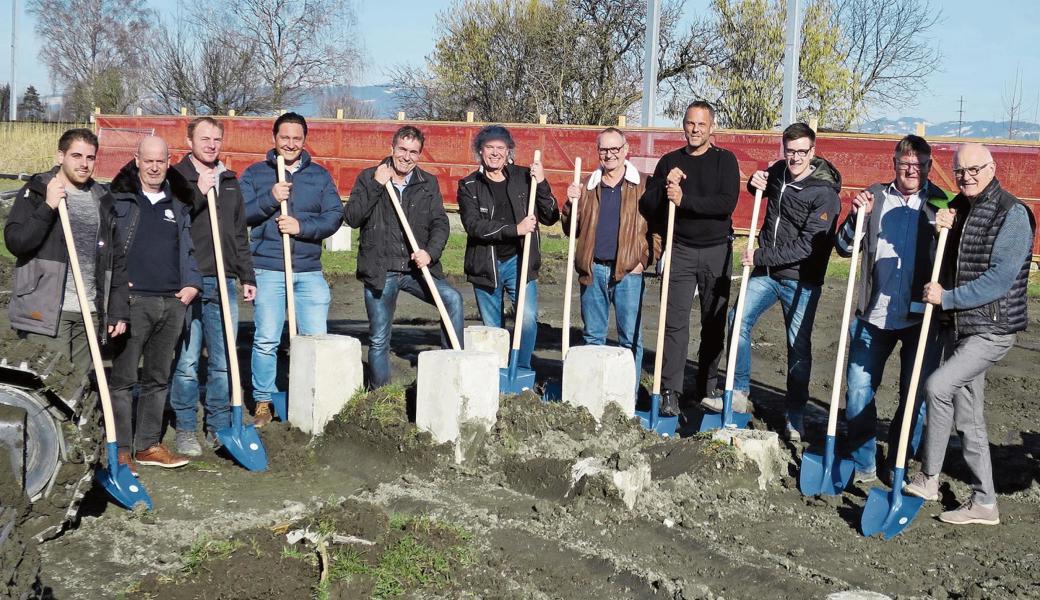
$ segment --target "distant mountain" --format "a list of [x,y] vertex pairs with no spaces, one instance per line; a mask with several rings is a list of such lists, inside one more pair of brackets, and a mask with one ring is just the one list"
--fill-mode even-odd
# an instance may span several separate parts
[[[369,86],[338,86],[327,89],[329,94],[338,95],[349,91],[350,95],[362,103],[371,105],[375,113],[376,118],[393,118],[398,110],[398,104],[393,95],[393,88],[388,85],[371,85]],[[297,106],[293,107],[294,110],[307,117],[315,116],[318,112],[318,106],[319,98],[315,96]]]
[[[967,121],[960,124],[956,121],[947,121],[939,123],[932,123],[923,118],[913,117],[902,117],[898,119],[881,118],[865,122],[858,130],[864,133],[878,133],[903,135],[915,132],[917,123],[924,123],[928,137],[952,137],[1008,139],[1008,121]],[[1015,122],[1015,140],[1040,140],[1040,124],[1028,122]]]

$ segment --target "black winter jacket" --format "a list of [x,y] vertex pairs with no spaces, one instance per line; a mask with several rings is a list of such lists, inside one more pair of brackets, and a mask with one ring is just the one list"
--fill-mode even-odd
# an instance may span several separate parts
[[[68,255],[57,211],[45,203],[47,185],[57,172],[58,166],[48,172],[34,175],[17,195],[4,228],[4,240],[9,251],[16,257],[11,294],[8,308],[11,327],[17,330],[52,336],[57,336],[68,268]],[[118,321],[130,322],[128,283],[123,249],[112,241],[116,238],[114,205],[104,185],[93,182],[93,195],[98,199],[100,220],[95,256],[96,298],[98,339],[104,341],[107,337],[107,326]]]
[[[512,205],[512,224],[502,226],[492,220],[495,204],[494,197],[482,170],[474,171],[459,181],[457,200],[463,225],[468,235],[464,268],[468,281],[476,285],[495,288],[499,285],[494,245],[506,240],[518,239],[516,224],[526,215],[530,190],[531,174],[529,168],[510,164],[506,166],[508,192]],[[536,188],[535,214],[540,223],[547,226],[555,224],[560,218],[560,210],[547,180],[543,180]],[[533,233],[528,272],[528,281],[536,281],[540,264],[540,236],[537,227]]]
[[[344,209],[344,221],[351,227],[361,229],[357,265],[357,278],[370,288],[382,291],[388,270],[418,270],[409,258],[412,252],[388,193],[373,177],[377,167],[370,167],[360,172]],[[439,279],[445,277],[439,260],[448,240],[450,229],[437,179],[416,166],[400,201],[418,245],[430,255],[431,261],[429,268],[433,276]]]
[[[812,160],[813,171],[807,178],[796,182],[788,181],[789,175],[785,161],[778,161],[769,167],[767,187],[764,193],[768,199],[764,224],[759,236],[759,246],[754,255],[755,274],[767,274],[775,278],[796,280],[815,285],[823,285],[834,239],[840,204],[838,193],[842,187],[839,171],[825,159],[817,157]],[[749,181],[748,190],[754,193]]]

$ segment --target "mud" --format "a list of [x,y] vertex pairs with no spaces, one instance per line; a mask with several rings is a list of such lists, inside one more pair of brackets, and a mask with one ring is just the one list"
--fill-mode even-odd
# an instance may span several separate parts
[[[957,528],[939,523],[935,516],[967,497],[966,470],[955,446],[949,454],[939,503],[927,503],[905,533],[890,541],[863,538],[857,530],[867,488],[855,486],[838,499],[806,499],[798,492],[795,478],[803,445],[782,444],[786,470],[779,481],[759,490],[757,469],[726,446],[697,435],[662,441],[610,408],[599,427],[585,411],[524,396],[503,399],[498,422],[472,460],[456,466],[446,448],[435,446],[411,424],[415,360],[420,351],[440,344],[431,308],[407,298],[400,301],[392,346],[396,388],[357,396],[322,436],[308,445],[306,436],[277,422],[260,430],[273,465],[268,473],[249,473],[211,451],[178,472],[141,469],[142,480],[158,503],[150,515],[131,514],[100,502],[92,506],[78,528],[41,546],[44,585],[54,598],[143,597],[317,597],[320,568],[313,546],[302,545],[307,560],[283,557],[286,529],[315,528],[331,515],[335,532],[376,543],[364,557],[367,572],[326,585],[324,597],[393,597],[376,591],[373,572],[388,548],[410,532],[389,525],[408,518],[440,522],[457,537],[425,538],[428,546],[444,551],[461,545],[466,553],[437,585],[405,585],[402,596],[446,598],[821,598],[835,591],[862,589],[900,598],[1040,598],[1040,432],[1040,411],[1034,399],[1040,388],[1040,303],[1031,302],[1031,327],[1004,361],[991,370],[987,390],[987,414],[1003,523],[999,526]],[[777,430],[782,426],[785,352],[780,311],[773,309],[755,329],[753,355],[754,427]],[[814,373],[807,439],[816,444],[822,439],[844,282],[827,285],[815,328]],[[536,369],[542,377],[559,375],[560,286],[542,278]],[[337,279],[329,331],[368,339],[359,283]],[[652,477],[628,509],[610,474],[638,470],[645,463]],[[213,555],[193,575],[184,572],[184,557],[205,541],[236,541],[229,556]],[[882,440],[895,403],[896,361],[891,359],[879,397]],[[645,332],[656,330],[656,281],[648,286]],[[573,466],[585,459],[606,470],[575,480]],[[700,414],[691,407],[686,434],[695,427]],[[474,312],[468,286],[462,286],[469,316]],[[689,362],[687,386],[692,389],[696,368]],[[248,325],[240,342],[240,353],[247,354]],[[646,365],[652,365],[653,349],[647,348]]]

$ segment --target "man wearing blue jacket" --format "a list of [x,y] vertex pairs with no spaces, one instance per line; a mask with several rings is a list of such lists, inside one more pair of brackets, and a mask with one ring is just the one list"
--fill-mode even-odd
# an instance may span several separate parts
[[[334,182],[328,171],[313,161],[304,149],[308,125],[300,114],[289,112],[278,117],[273,126],[274,148],[267,153],[266,160],[252,165],[245,170],[240,181],[247,223],[251,228],[251,246],[257,286],[254,308],[255,329],[251,361],[253,394],[256,405],[253,424],[259,428],[271,421],[270,397],[276,391],[277,353],[286,315],[286,297],[282,234],[289,234],[292,251],[293,283],[297,321],[300,335],[317,335],[326,333],[326,322],[331,296],[329,287],[323,276],[320,259],[323,240],[339,230],[343,214],[342,204]],[[286,182],[278,183],[276,159],[280,154],[285,160]],[[288,215],[281,215],[279,203],[288,200]]]

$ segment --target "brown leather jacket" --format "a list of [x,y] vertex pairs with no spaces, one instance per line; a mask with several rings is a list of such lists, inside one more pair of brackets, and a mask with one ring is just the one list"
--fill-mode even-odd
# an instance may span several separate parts
[[[622,193],[620,223],[613,277],[617,282],[640,265],[645,270],[661,256],[661,236],[650,231],[647,221],[639,211],[639,201],[645,190],[645,180],[631,163],[626,161],[626,171],[622,181]],[[601,171],[597,169],[584,183],[579,208],[576,240],[575,269],[579,276],[579,283],[586,286],[592,282],[592,269],[595,241],[595,234],[599,216]],[[563,209],[562,220],[565,234],[569,234],[572,205],[569,199]]]

